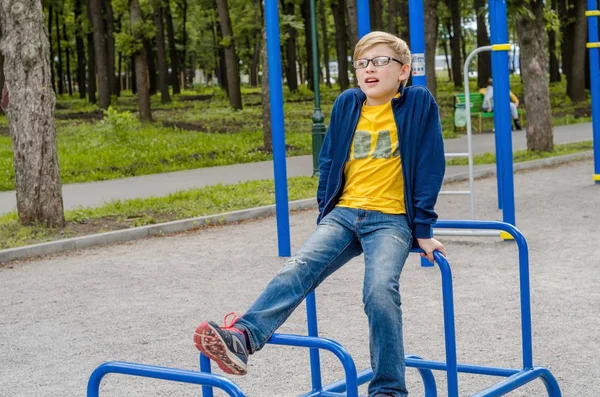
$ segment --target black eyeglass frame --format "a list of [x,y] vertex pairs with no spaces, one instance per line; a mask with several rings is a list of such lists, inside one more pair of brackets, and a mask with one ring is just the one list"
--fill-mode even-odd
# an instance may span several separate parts
[[[367,68],[370,62],[372,62],[375,67],[381,67],[385,66],[389,64],[390,60],[392,60],[398,63],[403,66],[405,65],[404,63],[397,59],[393,57],[387,56],[378,56],[370,59],[366,58],[364,59],[360,59],[352,61],[352,66],[356,69],[354,70]],[[373,61],[377,59],[386,59],[387,61],[386,63],[379,65],[378,65]],[[366,61],[368,62],[364,65],[366,66],[356,67],[356,63],[360,61]]]

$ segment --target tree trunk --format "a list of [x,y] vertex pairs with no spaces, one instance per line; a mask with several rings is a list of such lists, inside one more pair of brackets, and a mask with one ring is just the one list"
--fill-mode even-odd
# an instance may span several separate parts
[[325,0],[319,0],[320,8],[321,20],[323,43],[323,58],[325,67],[325,71],[326,75],[325,80],[327,87],[331,88],[331,82],[329,66],[330,61],[329,58],[329,50],[327,30],[327,22],[325,6]]
[[438,34],[438,26],[439,18],[437,14],[437,8],[438,0],[424,0],[424,12],[425,48],[425,53],[426,57],[425,61],[426,67],[426,79],[428,88],[434,97],[435,99],[437,96],[437,83],[435,67],[435,58],[437,46]]
[[587,17],[585,16],[586,4],[586,0],[575,0],[573,6],[573,12],[575,20],[573,34],[573,40],[567,43],[571,49],[571,58],[565,61],[570,62],[570,72],[567,78],[567,96],[575,103],[586,100],[585,85],[585,55],[587,51],[586,47],[587,37]]
[[18,2],[11,0],[0,0],[0,19],[2,23],[2,41],[0,45],[4,52],[6,87],[8,91],[9,100],[7,113],[14,155],[15,182],[17,201],[17,209],[20,221],[24,225],[41,224],[48,227],[64,227],[64,216],[56,138],[54,115],[55,96],[50,85],[50,56],[48,35],[44,29],[44,15],[41,1],[32,0],[22,0]]
[[571,78],[571,63],[573,48],[572,44],[574,39],[574,21],[575,17],[572,10],[568,6],[569,0],[558,0],[558,7],[559,11],[558,14],[560,19],[561,35],[562,41],[560,46],[561,48],[561,59],[562,71],[565,76],[568,85]]
[[178,54],[177,54],[174,31],[171,11],[170,6],[170,1],[167,0],[164,8],[166,20],[170,59],[171,70],[171,84],[173,88],[173,95],[180,94],[181,91],[179,79],[180,77],[179,71],[180,71]]
[[[155,95],[158,90],[158,79],[156,69],[156,65],[154,59],[153,41],[147,38],[143,38],[143,45],[148,69],[149,91],[149,95]],[[135,69],[135,60],[134,62],[134,71]]]
[[[68,88],[69,96],[73,96],[72,81],[71,77],[70,60],[70,50],[68,46],[65,48],[66,64],[67,86]],[[67,34],[66,24],[64,22],[63,24],[63,34],[64,40],[67,44],[69,42]]]
[[[298,92],[298,84],[297,69],[296,65],[297,59],[296,47],[297,43],[297,32],[295,28],[291,26],[288,26],[287,31],[287,39],[285,43],[286,58],[287,62],[285,69],[287,84],[290,92]],[[295,16],[295,7],[293,1],[284,1],[283,10],[284,14],[286,15]]]
[[448,40],[444,39],[442,43],[445,59],[446,67],[448,74],[448,81],[452,82],[452,67],[450,63],[449,57],[448,46]]
[[54,92],[56,92],[55,78],[54,65],[54,53],[52,39],[53,12],[52,4],[48,4],[48,35],[50,51],[50,58],[51,80],[51,85]]
[[398,9],[398,0],[388,0],[388,13],[387,30],[389,33],[397,35],[399,10]]
[[96,73],[95,69],[96,67],[94,46],[93,39],[93,35],[91,32],[87,34],[87,50],[88,55],[87,64],[87,90],[88,102],[92,104],[96,104],[96,92],[97,88],[96,83]]
[[57,46],[58,68],[57,72],[58,80],[58,90],[60,95],[64,94],[64,84],[63,63],[61,43],[60,33],[59,14],[58,9],[55,15],[55,22],[56,36]]
[[263,25],[262,34],[262,47],[261,51],[262,59],[262,78],[261,82],[262,96],[262,109],[263,131],[263,145],[265,152],[272,152],[273,149],[272,144],[272,128],[270,114],[270,92],[268,70],[268,63],[266,41],[266,29]]
[[[145,53],[142,47],[134,53],[137,91],[138,95],[140,119],[142,121],[152,121],[148,81],[147,78],[147,66]],[[134,39],[141,43],[142,39],[142,32],[138,31],[143,19],[139,1],[140,0],[129,0],[129,8],[131,27]]]
[[458,88],[463,86],[461,54],[460,38],[461,34],[461,24],[460,3],[457,1],[451,0],[449,6],[451,12],[452,28],[452,34],[450,39],[450,43],[452,56],[452,70],[454,86]]
[[[490,45],[490,39],[488,35],[486,22],[487,10],[486,6],[487,2],[486,0],[474,0],[474,6],[476,14],[477,30],[477,47],[488,46]],[[489,79],[491,75],[491,56],[489,51],[485,51],[477,54],[477,71],[478,73],[477,84],[479,88],[487,87]]]
[[383,7],[382,0],[369,0],[370,20],[370,25],[371,31],[383,31],[383,22],[382,15]]
[[[1,94],[3,90],[5,81],[4,70],[4,58],[2,54],[2,51],[0,51],[0,101],[1,99]],[[2,41],[2,21],[0,21],[0,44]],[[0,105],[0,115],[4,115],[4,111]]]
[[400,24],[398,27],[398,35],[404,40],[408,43],[410,43],[410,26],[408,0],[398,0],[398,5],[397,5],[400,22]]
[[335,25],[336,43],[336,52],[338,67],[338,81],[342,92],[346,90],[350,87],[348,76],[348,63],[347,59],[348,53],[346,30],[347,32],[345,17],[345,8],[346,10],[345,0],[332,0],[331,6]]
[[217,0],[217,7],[219,16],[219,20],[223,37],[225,58],[225,62],[227,78],[228,96],[230,105],[237,110],[241,110],[242,108],[241,88],[237,57],[236,53],[232,27],[229,12],[227,0]]
[[346,11],[347,27],[348,39],[350,47],[351,52],[353,53],[357,42],[358,42],[358,18],[357,14],[356,1],[348,0],[345,1]]
[[262,37],[261,32],[258,28],[255,36],[255,40],[253,50],[253,55],[251,64],[250,69],[250,84],[253,88],[258,86],[259,78],[258,74],[261,54],[261,45]]
[[83,30],[81,24],[81,16],[82,12],[81,7],[82,7],[81,0],[75,0],[74,4],[75,26],[76,47],[77,63],[76,77],[78,85],[79,97],[82,99],[86,97],[86,81],[85,77],[86,67],[86,58],[83,37]]
[[[183,8],[183,24],[182,28],[183,38],[182,40],[183,44],[183,48],[182,57],[183,63],[182,68],[185,74],[188,60],[186,59],[187,55],[187,27],[186,29],[187,19],[188,5],[187,0],[182,0]],[[194,69],[192,65],[192,70]]]
[[115,44],[115,24],[113,10],[111,0],[104,0],[103,5],[106,12],[107,55],[106,59],[110,85],[111,94],[118,96],[120,95],[120,89],[115,70],[115,57],[116,53]]
[[314,80],[313,61],[319,62],[317,58],[317,60],[313,60],[312,51],[312,37],[311,32],[312,26],[310,14],[310,0],[303,0],[301,7],[301,12],[304,22],[305,30],[304,28],[305,43],[305,47],[307,63],[306,73],[307,87],[312,91],[314,91]]
[[107,65],[106,56],[107,52],[106,33],[102,16],[102,0],[89,0],[89,6],[94,42],[94,49],[96,65],[96,71],[98,78],[98,104],[101,109],[108,109],[110,102],[111,87]]
[[156,34],[155,38],[156,40],[157,54],[159,69],[159,89],[161,93],[161,103],[165,104],[171,102],[169,91],[169,80],[164,33],[163,14],[163,10],[160,0],[153,2],[154,10],[154,21],[156,28]]
[[[550,82],[561,82],[561,76],[559,66],[559,62],[557,54],[557,32],[553,29],[548,29],[548,40],[549,58],[549,62]],[[557,0],[552,0],[551,7],[553,11],[558,11],[557,6]]]
[[526,15],[518,15],[516,25],[519,38],[521,74],[523,83],[524,100],[527,111],[526,117],[527,123],[527,144],[528,150],[549,152],[553,150],[553,132],[552,115],[550,102],[549,85],[546,74],[547,69],[546,36],[543,12],[544,6],[543,0],[532,0],[527,6],[534,17],[533,19]]
[[131,86],[132,94],[135,95],[137,94],[137,80],[135,64],[135,58],[133,55],[130,60],[131,68]]

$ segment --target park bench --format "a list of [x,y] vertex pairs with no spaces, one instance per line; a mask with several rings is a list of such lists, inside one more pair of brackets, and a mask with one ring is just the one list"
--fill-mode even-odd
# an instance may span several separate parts
[[[478,120],[477,127],[478,125],[477,132],[482,133],[482,128],[483,120],[486,119],[493,118],[495,112],[487,112],[482,109],[484,95],[478,92],[474,93],[470,93],[470,101],[471,117],[476,117]],[[464,109],[466,105],[465,93],[454,93],[454,115],[455,119],[454,126],[455,133],[457,128],[462,128],[463,126],[457,125],[456,114],[457,109]],[[521,115],[520,109],[517,110],[520,119]]]

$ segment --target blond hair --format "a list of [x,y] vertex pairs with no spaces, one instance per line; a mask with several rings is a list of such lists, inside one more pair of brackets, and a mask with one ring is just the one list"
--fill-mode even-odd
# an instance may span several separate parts
[[379,31],[373,31],[362,37],[358,42],[355,47],[353,59],[357,60],[364,52],[373,47],[380,44],[385,44],[393,51],[394,57],[400,61],[405,65],[411,65],[412,58],[410,50],[406,42],[393,34]]

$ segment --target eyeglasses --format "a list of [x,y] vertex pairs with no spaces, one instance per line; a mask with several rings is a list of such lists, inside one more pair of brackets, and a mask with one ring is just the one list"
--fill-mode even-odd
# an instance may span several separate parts
[[402,62],[392,57],[386,56],[381,56],[370,59],[359,59],[352,62],[354,69],[359,69],[366,68],[370,61],[376,67],[380,67],[385,66],[389,64],[390,60],[397,62],[402,65],[405,65]]

